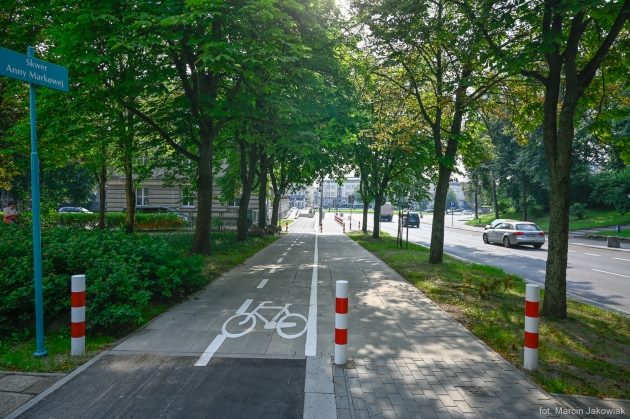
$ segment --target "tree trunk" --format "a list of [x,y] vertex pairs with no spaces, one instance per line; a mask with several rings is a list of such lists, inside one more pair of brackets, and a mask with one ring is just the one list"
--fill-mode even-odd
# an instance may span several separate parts
[[397,247],[403,248],[402,244],[403,240],[402,235],[402,211],[400,207],[399,210],[398,216],[397,231]]
[[265,151],[261,147],[260,158],[260,175],[259,182],[258,203],[259,211],[258,224],[258,228],[266,228],[267,214],[267,159]]
[[[466,97],[466,93],[469,82],[468,78],[472,72],[472,66],[465,64],[463,68],[455,95],[455,99],[453,117],[451,124],[449,136],[444,154],[442,155],[441,148],[436,147],[437,157],[446,158],[446,162],[439,160],[438,180],[435,193],[434,209],[429,262],[433,264],[442,263],[443,257],[445,216],[446,202],[451,174],[453,170],[450,161],[455,162],[457,154],[458,142],[457,138],[461,132],[464,114]],[[434,141],[438,144],[440,125],[434,127]]]
[[364,200],[363,204],[362,223],[363,223],[362,228],[361,228],[364,234],[367,234],[368,230],[367,226],[368,220],[369,202],[368,202]]
[[275,227],[279,226],[280,218],[279,212],[280,208],[281,195],[277,194],[279,195],[274,195],[272,203],[272,214],[271,225]]
[[100,166],[98,179],[99,191],[99,212],[98,229],[104,230],[106,225],[106,219],[105,215],[106,209],[106,189],[107,171],[107,167],[106,160],[103,154],[103,159]]
[[496,219],[500,218],[497,194],[496,180],[493,177],[492,181],[491,179],[492,185],[493,203],[495,215],[495,219]]
[[528,221],[528,188],[527,179],[526,175],[523,175],[523,186],[522,207],[523,205],[522,212],[522,217],[524,221]]
[[475,179],[475,219],[479,220],[478,204],[479,184],[479,180],[477,176]]
[[429,263],[436,264],[442,263],[443,257],[444,235],[446,201],[449,185],[451,170],[440,163],[438,181],[435,192],[433,216]]
[[247,218],[247,214],[252,191],[254,186],[256,164],[258,157],[258,147],[254,144],[248,144],[244,139],[237,139],[239,145],[240,161],[240,174],[243,191],[239,201],[239,206],[237,224],[237,240],[243,241],[247,239],[247,234],[249,226],[249,222]]
[[133,233],[135,230],[135,217],[136,197],[133,179],[133,151],[134,147],[133,142],[133,121],[131,113],[127,115],[123,115],[124,120],[123,137],[123,169],[125,177],[125,191],[127,211],[125,221],[125,229],[126,233]]
[[374,216],[373,221],[374,223],[373,228],[373,232],[372,237],[377,239],[380,238],[380,219],[381,209],[383,198],[383,193],[376,195],[374,210]]
[[[280,214],[279,212],[281,199],[284,194],[284,189],[281,189],[276,178],[275,172],[271,166],[269,171],[273,192],[274,193],[272,205],[272,212],[271,225],[275,227],[279,226],[280,220]],[[282,171],[283,164],[280,168],[281,172]],[[283,178],[282,173],[281,174],[281,179]]]
[[243,241],[247,239],[247,234],[249,226],[249,221],[247,218],[248,208],[252,190],[251,184],[248,181],[248,185],[243,185],[243,191],[241,196],[239,200],[239,206],[237,224],[237,240]]
[[197,172],[197,185],[198,211],[192,247],[192,253],[206,255],[211,253],[211,237],[210,233],[212,213],[213,174],[212,167],[213,150],[212,145],[213,141],[212,136],[203,129],[201,133],[198,167]]

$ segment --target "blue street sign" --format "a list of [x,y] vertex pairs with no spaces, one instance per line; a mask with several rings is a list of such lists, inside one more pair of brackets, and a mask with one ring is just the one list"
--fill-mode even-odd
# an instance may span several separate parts
[[455,208],[455,202],[451,202],[450,204],[450,208]]
[[0,76],[5,76],[54,89],[68,92],[68,72],[66,68],[26,55],[22,54],[0,47]]
[[44,308],[42,274],[41,233],[40,206],[39,159],[37,145],[36,98],[35,84],[58,90],[68,92],[68,72],[66,68],[40,60],[34,57],[35,49],[29,46],[27,50],[27,55],[22,54],[0,47],[0,76],[5,76],[24,81],[29,83],[29,100],[31,143],[31,179],[32,201],[33,253],[35,304],[36,336],[36,349],[33,355],[37,357],[42,357],[48,354],[44,344]]

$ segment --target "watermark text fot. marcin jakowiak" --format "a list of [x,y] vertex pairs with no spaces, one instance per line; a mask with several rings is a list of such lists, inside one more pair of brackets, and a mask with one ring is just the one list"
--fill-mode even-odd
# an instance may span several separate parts
[[578,408],[569,408],[562,406],[558,406],[554,408],[556,409],[540,407],[538,413],[542,415],[589,415],[596,416],[600,417],[606,415],[626,415],[625,407],[604,408],[598,407]]

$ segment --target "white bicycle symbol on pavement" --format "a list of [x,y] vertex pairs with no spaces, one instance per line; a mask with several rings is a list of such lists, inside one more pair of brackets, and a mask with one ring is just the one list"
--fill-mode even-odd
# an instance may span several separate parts
[[[263,301],[255,309],[249,312],[244,312],[238,313],[226,320],[222,327],[222,333],[224,337],[235,338],[241,337],[254,329],[258,318],[264,323],[264,329],[275,329],[281,337],[289,339],[294,339],[302,335],[306,331],[307,325],[307,320],[303,315],[296,313],[291,313],[287,308],[292,304],[285,304],[282,306],[272,306],[272,301]],[[269,320],[259,312],[262,310],[278,310],[277,314]]]

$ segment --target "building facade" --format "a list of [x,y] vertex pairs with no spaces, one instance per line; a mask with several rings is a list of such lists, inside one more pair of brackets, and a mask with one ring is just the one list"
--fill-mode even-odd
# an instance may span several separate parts
[[[152,178],[140,182],[136,188],[136,206],[164,206],[189,216],[194,221],[197,215],[196,187],[187,184],[179,185],[166,185],[163,176],[156,172]],[[239,205],[239,199],[224,203],[219,200],[220,188],[215,184],[213,188],[212,216],[213,222],[219,224],[228,229],[236,228]],[[123,211],[126,207],[125,180],[123,175],[115,175],[110,177],[106,183],[106,211]],[[251,223],[257,224],[261,215],[259,207],[257,194],[252,194],[249,204],[248,218]],[[280,206],[280,218],[284,217],[290,208],[288,197],[283,197]],[[271,221],[272,201],[268,198],[267,205],[266,224]]]

